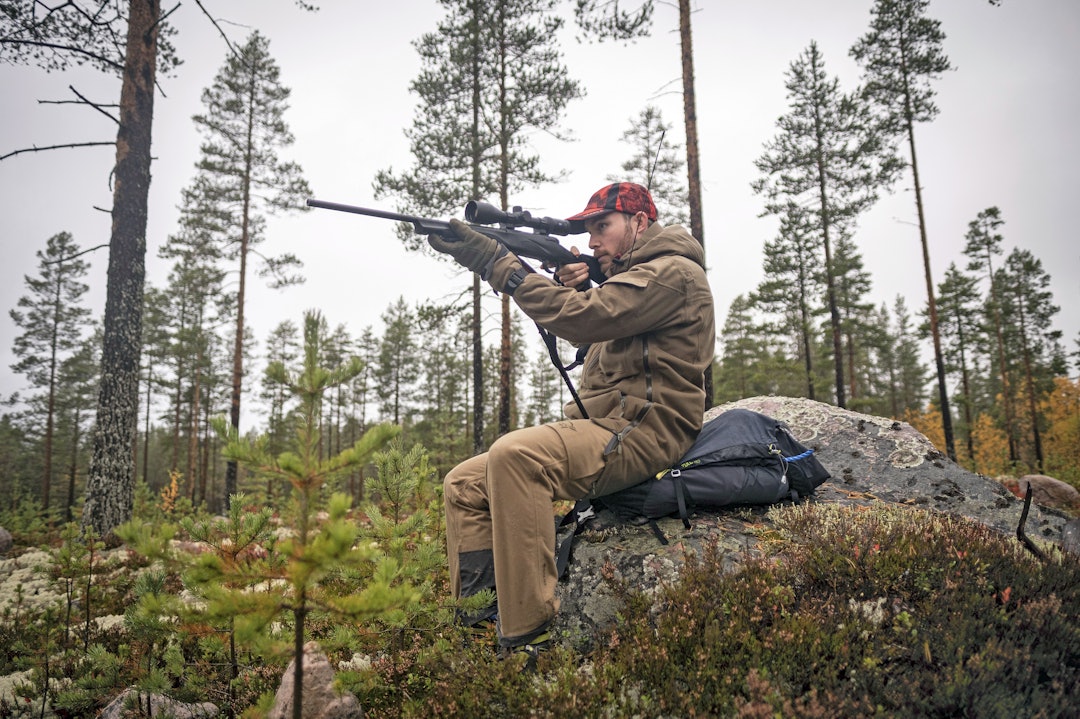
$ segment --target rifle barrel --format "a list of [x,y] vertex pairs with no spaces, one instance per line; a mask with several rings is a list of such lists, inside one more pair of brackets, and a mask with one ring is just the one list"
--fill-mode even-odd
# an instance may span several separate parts
[[415,222],[418,218],[398,213],[387,211],[313,199],[309,199],[305,202],[308,206],[371,216],[379,218],[411,223]]

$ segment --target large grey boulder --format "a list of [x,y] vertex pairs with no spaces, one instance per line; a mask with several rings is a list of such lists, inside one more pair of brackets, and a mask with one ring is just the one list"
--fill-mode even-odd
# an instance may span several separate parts
[[[854,506],[867,506],[882,503],[915,507],[967,517],[1015,536],[1024,504],[997,481],[969,472],[948,459],[909,424],[853,412],[806,399],[777,397],[755,397],[715,407],[705,414],[706,420],[730,408],[743,407],[784,421],[801,443],[813,449],[833,478],[820,487],[812,501]],[[717,541],[723,553],[725,570],[732,570],[759,553],[757,548],[763,525],[770,524],[766,508],[735,508],[714,512],[699,512],[687,531],[678,517],[659,520],[655,529],[647,523],[626,523],[607,510],[602,510],[577,539],[568,571],[557,588],[562,607],[555,626],[561,641],[587,650],[600,629],[611,625],[621,605],[604,576],[615,577],[649,593],[678,576],[686,549],[700,551],[708,541]],[[1032,505],[1024,529],[1032,540],[1060,544],[1068,516],[1061,511]]]
[[9,531],[2,527],[0,527],[0,555],[4,555],[12,549],[13,545],[13,538]]
[[1044,475],[1026,475],[1019,478],[1016,483],[1018,496],[1024,497],[1030,488],[1034,502],[1051,507],[1063,508],[1080,509],[1080,491],[1071,485],[1052,477]]
[[[338,692],[334,686],[335,672],[328,659],[316,642],[310,641],[303,648],[303,690],[301,706],[304,719],[363,719],[364,713],[358,699],[352,694]],[[295,658],[286,669],[273,706],[268,715],[268,719],[289,719],[293,716],[292,709],[295,686],[294,676]]]

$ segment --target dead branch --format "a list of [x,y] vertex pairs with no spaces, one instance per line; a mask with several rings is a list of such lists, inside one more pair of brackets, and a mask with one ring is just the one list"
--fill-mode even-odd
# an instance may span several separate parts
[[70,84],[69,88],[75,96],[79,99],[75,101],[65,100],[67,101],[55,100],[39,100],[38,104],[83,104],[93,108],[101,113],[118,125],[120,120],[103,109],[107,107],[114,108],[120,107],[118,104],[103,104],[91,101],[79,92]]
[[1017,536],[1021,543],[1038,558],[1043,561],[1047,561],[1047,557],[1026,534],[1024,530],[1028,515],[1032,499],[1033,484],[1029,481],[1027,485],[1027,489],[1024,500],[1024,504],[1019,524],[1017,530]]
[[97,146],[115,146],[116,140],[111,141],[76,143],[70,143],[66,144],[40,147],[36,146],[15,150],[0,156],[0,161],[24,153],[60,149]]
[[104,243],[61,258],[49,261],[45,261],[41,264],[60,264],[76,258],[80,256],[100,249],[110,247],[109,243]]
[[231,43],[228,37],[222,29],[215,18],[210,14],[203,4],[201,0],[195,0],[196,4],[217,30],[234,56],[239,56],[239,53]]

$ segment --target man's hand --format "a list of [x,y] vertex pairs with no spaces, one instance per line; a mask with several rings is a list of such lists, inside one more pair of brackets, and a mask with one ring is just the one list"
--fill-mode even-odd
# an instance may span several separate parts
[[[581,263],[572,263],[563,265],[557,268],[555,272],[555,276],[561,284],[568,287],[577,288],[589,281],[589,270],[588,265],[583,262]],[[571,247],[570,250],[575,256],[580,256],[580,251],[575,247]]]
[[472,271],[480,274],[481,278],[486,280],[490,274],[496,259],[507,252],[506,248],[493,239],[478,232],[465,223],[455,218],[450,220],[449,224],[455,239],[449,239],[436,235],[428,235],[428,243],[433,249],[451,256],[460,264]]

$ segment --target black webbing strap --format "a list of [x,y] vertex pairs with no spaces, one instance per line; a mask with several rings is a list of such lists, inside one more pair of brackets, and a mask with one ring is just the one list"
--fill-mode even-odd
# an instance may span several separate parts
[[669,542],[666,536],[655,519],[651,518],[648,521],[649,525],[660,544],[665,546],[669,544]]
[[596,515],[589,500],[585,498],[577,501],[573,509],[562,518],[557,529],[561,529],[572,524],[573,528],[571,534],[565,538],[556,551],[556,563],[557,577],[561,578],[568,567],[570,554],[575,538],[584,528],[586,522]]
[[568,371],[580,365],[583,359],[582,350],[578,350],[578,356],[573,364],[564,366],[558,352],[556,336],[544,329],[539,323],[534,322],[547,348],[552,363],[560,374],[583,418],[587,419],[588,415],[569,376]]
[[691,524],[689,520],[689,514],[687,510],[685,484],[681,477],[681,471],[677,469],[671,469],[671,476],[674,484],[680,517],[686,529],[691,529]]

